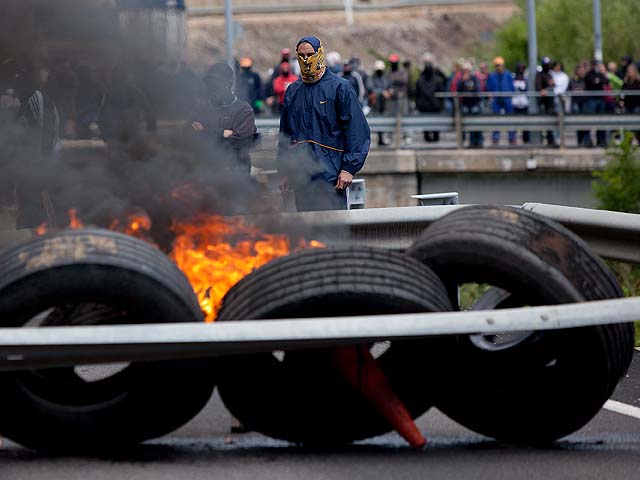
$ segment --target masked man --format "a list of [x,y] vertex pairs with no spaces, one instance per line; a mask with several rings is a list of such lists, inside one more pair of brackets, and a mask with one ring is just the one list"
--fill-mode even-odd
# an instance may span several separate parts
[[326,68],[323,45],[317,37],[309,36],[299,40],[295,47],[301,71],[301,78],[289,86],[286,91],[281,113],[278,152],[278,167],[281,177],[280,187],[283,193],[293,187],[297,211],[346,209],[346,189],[352,182],[354,175],[363,167],[370,145],[370,130],[354,90],[348,81],[332,73]]
[[249,151],[257,136],[253,108],[245,101],[238,99],[233,90],[235,77],[233,70],[225,63],[216,63],[209,69],[204,78],[208,99],[197,106],[190,116],[187,127],[196,136],[196,147],[206,169],[212,176],[212,181],[219,187],[220,199],[225,206],[222,213],[233,214],[247,213],[250,206],[247,202],[255,193],[256,186],[250,176],[251,164]]

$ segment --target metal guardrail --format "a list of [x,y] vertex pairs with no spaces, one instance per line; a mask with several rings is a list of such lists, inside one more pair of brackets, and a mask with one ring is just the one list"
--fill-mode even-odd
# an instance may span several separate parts
[[[564,132],[584,130],[640,130],[640,115],[636,113],[610,113],[602,114],[580,113],[568,113],[561,107],[556,114],[509,114],[503,115],[482,113],[476,114],[464,114],[460,105],[461,99],[473,97],[487,100],[493,97],[511,98],[517,95],[524,95],[528,97],[539,98],[544,96],[538,92],[533,93],[521,92],[502,92],[452,93],[436,93],[438,98],[449,98],[453,103],[453,113],[406,115],[399,112],[395,116],[373,115],[368,116],[367,120],[372,131],[396,133],[420,130],[424,131],[455,132],[457,145],[459,149],[463,147],[464,132],[480,131],[509,130],[545,131],[556,130],[560,133],[558,140],[561,148],[566,148]],[[558,97],[562,104],[574,97],[620,97],[640,95],[640,91],[592,91],[588,92],[568,92]],[[256,124],[259,129],[279,129],[279,117],[256,117]],[[397,148],[402,138],[396,134],[395,139]],[[545,98],[553,98],[552,94]]]
[[0,370],[12,370],[118,362],[195,358],[309,348],[317,348],[389,340],[393,341],[456,334],[488,334],[513,331],[546,330],[628,322],[640,319],[640,296],[622,299],[608,300],[562,305],[479,311],[430,313],[300,319],[224,322],[209,324],[204,323],[157,324],[80,327],[8,328],[0,330]]
[[[465,207],[465,205],[452,205],[448,206],[428,206],[381,208],[343,211],[310,212],[291,214],[283,214],[280,218],[294,225],[306,225],[312,238],[332,244],[358,244],[397,250],[406,250],[431,223],[454,210]],[[640,264],[640,215],[625,213],[537,203],[525,203],[522,208],[535,212],[562,224],[580,236],[600,255],[607,259]]]
[[[483,311],[451,312],[329,318],[225,322],[210,324],[146,324],[142,325],[26,328],[0,329],[0,370],[10,370],[101,363],[208,357],[223,355],[333,346],[375,341],[411,339],[454,334],[490,334],[499,332],[556,329],[618,323],[640,320],[640,297],[563,305]],[[299,226],[301,222],[332,239],[395,248],[405,248],[434,220],[451,211],[464,206],[413,207],[286,214],[280,216]],[[522,207],[560,222],[582,234],[597,252],[610,258],[640,263],[640,215],[534,203]]]
[[[292,12],[305,12],[339,10],[345,10],[344,2],[333,0],[294,0],[277,3],[272,0],[264,2],[252,0],[234,0],[233,5],[233,13],[269,13]],[[353,10],[358,11],[371,11],[420,6],[457,5],[490,4],[499,4],[510,3],[510,0],[397,0],[393,1],[383,0],[370,0],[359,2],[353,2]],[[224,2],[220,0],[212,0],[204,1],[200,0],[200,5],[188,4],[188,15],[196,16],[209,15],[219,15],[224,13]]]

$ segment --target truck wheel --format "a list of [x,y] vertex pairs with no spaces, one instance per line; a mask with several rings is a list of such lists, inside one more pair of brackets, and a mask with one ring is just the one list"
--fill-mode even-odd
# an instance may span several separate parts
[[[585,425],[601,408],[628,367],[633,353],[633,329],[631,324],[611,325],[525,333],[516,341],[510,339],[493,349],[490,338],[480,342],[477,336],[460,336],[440,344],[437,353],[440,364],[448,367],[440,371],[442,388],[436,405],[446,414],[470,429],[502,441],[520,443],[545,443],[569,434]],[[460,284],[469,282],[488,283],[503,290],[491,290],[479,302],[478,308],[529,306],[567,303],[621,297],[620,287],[602,260],[595,256],[581,239],[560,225],[527,211],[507,207],[475,206],[458,210],[434,222],[409,250],[408,254],[432,268],[443,280],[451,293]]]
[[[218,321],[404,313],[452,310],[442,283],[430,270],[412,259],[394,252],[364,247],[310,249],[273,261],[250,274],[233,287],[226,296],[218,316]],[[379,435],[392,429],[383,418],[346,382],[330,364],[330,349],[309,351],[294,351],[232,357],[219,366],[218,388],[225,405],[245,427],[280,439],[310,444],[336,444]],[[411,415],[415,417],[425,412],[432,404],[433,391],[430,385],[416,381],[415,369],[420,366],[431,341],[417,341],[374,344],[371,349],[397,394],[404,402]]]
[[[2,327],[115,324],[135,324],[153,322],[200,322],[202,315],[197,300],[186,278],[164,254],[144,242],[115,232],[92,228],[66,231],[35,238],[22,245],[0,253],[0,317]],[[32,449],[69,452],[114,450],[170,432],[184,424],[197,414],[210,398],[213,382],[208,361],[164,361],[134,363],[111,367],[91,367],[103,373],[88,379],[82,372],[88,367],[50,368],[0,373],[0,435]]]

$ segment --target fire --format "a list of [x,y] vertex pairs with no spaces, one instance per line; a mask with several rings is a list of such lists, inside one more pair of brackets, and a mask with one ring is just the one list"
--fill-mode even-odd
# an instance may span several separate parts
[[[175,222],[172,228],[175,238],[170,257],[187,277],[197,296],[206,321],[214,322],[224,296],[232,286],[252,271],[274,259],[289,254],[292,249],[287,235],[265,233],[255,226],[249,225],[239,217],[201,216],[189,222]],[[144,213],[128,214],[123,220],[115,220],[110,224],[109,229],[127,234],[144,240],[153,244],[148,234],[152,226],[150,218]],[[69,228],[76,229],[84,227],[75,209],[69,209]],[[313,240],[309,241],[301,240],[293,250],[325,247],[323,243]],[[35,231],[39,236],[47,232],[47,225],[43,224]]]
[[[67,228],[72,229],[79,229],[84,227],[84,225],[78,217],[77,215],[77,211],[74,207],[68,210],[69,222]],[[49,230],[49,226],[47,222],[44,222],[35,229],[35,234],[39,236],[46,234]]]
[[[258,228],[248,225],[241,219],[233,219],[216,216],[200,217],[196,222],[175,224],[173,229],[176,236],[171,257],[188,278],[197,295],[207,322],[213,322],[220,307],[222,299],[231,287],[250,272],[276,258],[289,254],[291,249],[288,237],[284,235],[262,233]],[[324,246],[319,242],[313,241],[308,243],[303,240],[296,248],[317,247]]]
[[69,228],[73,229],[77,229],[85,227],[84,226],[77,216],[77,212],[75,208],[71,208],[68,212],[69,218]]
[[148,238],[147,232],[151,230],[152,223],[150,218],[144,213],[133,213],[128,215],[127,214],[125,221],[117,219],[110,224],[109,229],[121,232],[134,237],[143,239],[150,243],[154,243]]

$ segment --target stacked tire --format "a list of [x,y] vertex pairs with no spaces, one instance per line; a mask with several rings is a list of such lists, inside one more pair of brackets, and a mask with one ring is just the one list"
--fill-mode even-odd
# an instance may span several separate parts
[[[539,444],[553,441],[582,427],[600,410],[629,366],[633,351],[634,330],[632,324],[616,324],[561,330],[527,332],[501,345],[469,335],[450,338],[438,344],[436,354],[440,365],[446,365],[436,373],[440,387],[436,404],[448,416],[476,432],[507,442]],[[450,294],[454,295],[460,285],[471,282],[488,284],[498,287],[488,291],[475,308],[484,309],[559,304],[622,297],[622,292],[612,273],[581,239],[559,224],[527,211],[508,207],[475,206],[459,209],[434,222],[406,253],[428,266],[443,280]]]
[[[413,259],[391,251],[365,247],[345,247],[308,250],[272,261],[241,280],[225,296],[217,321],[230,321],[242,319],[263,319],[321,317],[448,311],[453,309],[443,284],[430,269]],[[273,437],[304,444],[338,444],[380,435],[391,430],[391,426],[342,378],[331,364],[331,349],[319,349],[313,351],[259,354],[231,357],[219,366],[218,390],[229,411],[246,427]],[[430,340],[406,342],[393,342],[377,359],[392,387],[414,418],[422,414],[432,406],[434,390],[427,382],[416,381],[415,370],[428,361]],[[380,345],[372,345],[372,351],[379,349]]]
[[[0,315],[1,327],[129,324],[202,321],[202,313],[192,288],[182,273],[162,252],[135,238],[102,229],[84,229],[64,231],[35,238],[24,244],[0,253]],[[210,361],[163,361],[122,365],[114,374],[85,379],[77,367],[0,372],[0,435],[30,448],[60,452],[98,452],[126,448],[136,443],[168,433],[183,425],[199,412],[209,399],[214,386]]]
[[[458,209],[433,223],[405,254],[360,246],[306,250],[271,262],[242,279],[225,296],[217,321],[233,321],[454,311],[460,285],[471,282],[492,285],[472,308],[487,309],[570,303],[621,297],[621,289],[605,264],[579,238],[560,225],[528,211],[508,207],[477,206]],[[215,382],[227,408],[246,428],[289,441],[308,444],[339,444],[383,434],[392,428],[337,371],[328,348],[310,350],[241,355],[209,361],[201,360],[132,363],[107,378],[87,381],[74,367],[0,373],[0,435],[34,449],[79,452],[121,448],[171,432],[195,416],[209,399]],[[414,419],[434,405],[462,425],[500,441],[537,444],[550,442],[581,428],[599,411],[628,367],[632,357],[634,331],[630,323],[559,330],[539,331],[500,336],[465,335],[368,345],[392,387]],[[46,235],[0,253],[0,315],[2,327],[125,324],[202,321],[202,313],[188,280],[163,253],[137,239],[101,229],[82,229]]]

